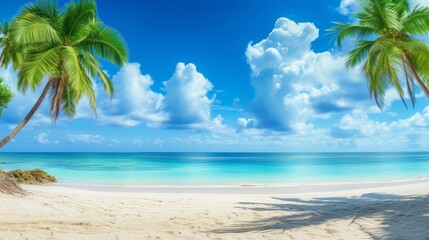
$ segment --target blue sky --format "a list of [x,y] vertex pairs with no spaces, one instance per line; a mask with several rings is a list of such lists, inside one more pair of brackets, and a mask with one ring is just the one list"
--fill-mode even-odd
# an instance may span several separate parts
[[[357,69],[348,71],[344,68],[344,56],[347,49],[337,49],[324,30],[331,26],[331,21],[353,21],[349,13],[359,8],[354,0],[291,1],[277,0],[264,1],[192,0],[122,1],[104,0],[98,2],[99,17],[107,24],[118,30],[127,42],[130,55],[129,62],[121,69],[106,63],[103,67],[114,81],[116,90],[113,99],[109,99],[95,78],[98,113],[97,119],[88,106],[87,99],[81,102],[75,120],[61,117],[56,125],[50,122],[47,100],[38,113],[17,137],[1,150],[6,151],[407,151],[426,150],[425,145],[428,139],[429,115],[428,101],[419,91],[416,108],[406,110],[394,90],[387,90],[385,110],[381,112],[369,98],[365,80]],[[0,74],[17,94],[1,119],[0,135],[5,135],[22,119],[35,102],[42,88],[24,95],[16,91],[16,73],[10,68],[0,70]],[[26,1],[16,0],[0,2],[0,21],[10,20]],[[415,0],[411,4],[419,3],[429,5],[429,1]],[[59,1],[60,6],[68,1]]]

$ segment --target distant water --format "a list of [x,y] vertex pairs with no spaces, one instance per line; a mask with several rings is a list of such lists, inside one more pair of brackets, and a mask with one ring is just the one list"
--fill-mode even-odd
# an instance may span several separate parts
[[0,153],[0,162],[7,162],[0,165],[0,169],[6,170],[17,169],[29,169],[40,168],[55,176],[62,183],[120,184],[127,185],[164,184],[168,185],[191,184],[267,184],[312,183],[342,181],[362,181],[400,179],[422,177],[429,177],[429,153]]

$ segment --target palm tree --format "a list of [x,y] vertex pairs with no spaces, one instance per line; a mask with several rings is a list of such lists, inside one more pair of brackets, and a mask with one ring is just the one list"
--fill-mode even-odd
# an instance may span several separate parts
[[25,6],[16,18],[9,24],[2,26],[3,36],[0,43],[3,48],[0,61],[3,66],[12,63],[18,72],[18,89],[23,92],[29,89],[34,90],[46,80],[45,86],[37,102],[25,117],[10,134],[0,141],[0,148],[8,142],[22,129],[35,113],[48,93],[52,95],[51,102],[50,115],[55,123],[61,110],[67,117],[73,117],[76,113],[76,106],[84,95],[89,96],[90,103],[96,114],[96,102],[91,78],[99,78],[108,94],[113,95],[113,85],[110,79],[101,69],[101,65],[97,58],[103,58],[119,66],[123,65],[127,60],[127,50],[124,42],[118,33],[110,27],[106,26],[97,18],[96,5],[95,0],[81,0],[69,3],[64,9],[59,9],[55,2],[47,0],[43,0]]
[[406,106],[403,87],[405,86],[414,108],[415,102],[415,81],[419,85],[427,97],[429,97],[428,82],[429,78],[429,46],[421,40],[423,35],[429,33],[429,8],[418,5],[411,10],[407,0],[360,0],[362,10],[354,14],[357,21],[353,23],[334,22],[335,26],[327,30],[336,34],[338,47],[340,47],[346,38],[356,38],[354,49],[349,52],[347,56],[346,67],[353,68],[362,62],[361,71],[367,80],[370,94],[375,100],[378,106],[382,110],[384,103],[384,96],[386,89],[392,86],[396,89],[401,99]]

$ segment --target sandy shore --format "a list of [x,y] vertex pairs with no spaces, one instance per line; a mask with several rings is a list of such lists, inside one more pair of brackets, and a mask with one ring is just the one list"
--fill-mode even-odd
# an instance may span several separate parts
[[378,183],[299,185],[276,187],[165,187],[124,188],[122,192],[117,189],[88,187],[83,189],[60,186],[25,186],[29,194],[23,197],[4,195],[0,195],[0,239],[177,239],[429,239],[429,179],[382,182]]

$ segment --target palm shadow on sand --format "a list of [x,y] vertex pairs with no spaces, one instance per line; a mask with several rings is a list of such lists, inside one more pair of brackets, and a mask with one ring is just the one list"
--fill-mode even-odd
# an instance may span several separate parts
[[[240,202],[238,208],[257,213],[271,211],[277,216],[262,219],[255,221],[241,223],[214,230],[215,233],[271,232],[269,231],[284,232],[314,225],[323,224],[330,221],[345,220],[349,222],[346,226],[349,227],[355,224],[359,225],[359,221],[365,218],[376,217],[381,224],[371,228],[361,228],[361,230],[366,232],[370,238],[375,240],[382,239],[429,239],[429,195],[423,196],[400,196],[396,195],[371,193],[356,197],[338,197],[316,198],[308,200],[303,200],[295,198],[273,198],[277,203],[251,202]],[[331,237],[335,237],[335,232],[333,232]]]

